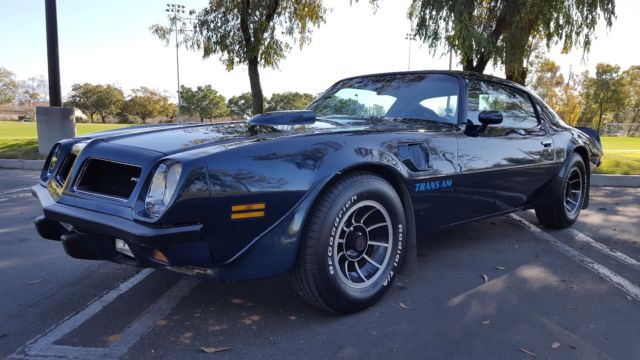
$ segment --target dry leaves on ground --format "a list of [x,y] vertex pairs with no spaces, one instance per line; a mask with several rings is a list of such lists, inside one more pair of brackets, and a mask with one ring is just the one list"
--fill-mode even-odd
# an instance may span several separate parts
[[524,353],[530,356],[535,357],[537,356],[537,354],[524,348],[520,348],[519,350]]
[[229,347],[201,347],[201,350],[206,353],[213,353],[227,351],[232,349]]
[[412,308],[402,302],[400,302],[398,303],[400,307],[404,309],[411,310]]

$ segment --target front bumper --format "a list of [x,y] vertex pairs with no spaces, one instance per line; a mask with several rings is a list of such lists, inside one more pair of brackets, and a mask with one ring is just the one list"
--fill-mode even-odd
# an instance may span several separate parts
[[[44,215],[35,219],[36,229],[43,238],[61,241],[67,253],[74,258],[106,260],[146,267],[162,267],[173,270],[214,275],[210,249],[204,238],[202,224],[198,224],[164,227],[155,227],[117,216],[71,206],[55,202],[46,188],[38,184],[31,188],[32,193],[40,202],[43,208]],[[121,239],[127,244],[134,256],[133,258],[116,251],[115,239]]]

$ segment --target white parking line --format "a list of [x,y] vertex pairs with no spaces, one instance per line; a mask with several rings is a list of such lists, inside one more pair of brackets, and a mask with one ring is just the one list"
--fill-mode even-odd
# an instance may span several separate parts
[[640,271],[640,262],[612,248],[597,241],[583,233],[577,230],[569,228],[564,231],[572,235],[574,239],[587,244],[600,251],[605,254],[613,257],[619,261],[630,266],[639,271]]
[[[27,356],[43,356],[52,354],[54,347],[60,350],[59,345],[54,345],[54,343],[79,326],[96,314],[104,307],[112,302],[118,297],[130,289],[143,280],[153,272],[153,269],[144,269],[138,273],[105,294],[89,303],[85,308],[76,313],[71,315],[44,333],[34,338],[25,345],[24,349]],[[19,352],[21,348],[11,357],[20,358]]]
[[[119,340],[104,348],[67,346],[54,344],[60,339],[95,314],[94,313],[87,317],[89,311],[79,316],[84,310],[61,323],[48,333],[33,340],[24,347],[24,351],[17,350],[10,358],[47,359],[106,359],[117,359],[123,357],[134,344],[153,327],[154,322],[167,316],[172,309],[176,306],[180,299],[189,293],[201,280],[185,277],[179,281],[136,319],[123,331]],[[131,278],[125,288],[129,288],[139,282],[145,277],[149,275],[152,270],[150,270],[138,278]],[[118,292],[110,301],[122,293]]]
[[30,198],[33,196],[29,193],[13,193],[15,194],[0,195],[0,201],[6,201],[21,198]]
[[43,334],[38,336],[16,351],[10,358],[18,359],[116,359],[124,356],[131,347],[153,326],[154,322],[167,316],[170,311],[176,306],[179,300],[190,292],[201,280],[193,278],[183,278],[176,283],[162,296],[124,329],[119,340],[104,348],[67,346],[54,344],[95,315],[107,305],[142,281],[154,271],[153,269],[144,269],[91,303],[80,311],[68,317]]
[[124,356],[127,352],[144,334],[150,330],[156,320],[166,317],[171,310],[176,306],[179,300],[190,292],[201,280],[193,278],[184,278],[180,280],[137,318],[128,325],[121,335],[121,339],[104,348],[80,347],[54,344],[95,315],[107,305],[142,281],[154,271],[153,269],[144,269],[115,288],[90,303],[82,310],[66,318],[43,334],[36,337],[12,354],[9,358],[18,359],[116,359]]
[[598,263],[592,259],[572,248],[562,242],[526,220],[515,214],[509,215],[542,240],[553,246],[559,251],[592,271],[621,290],[630,297],[640,301],[640,288],[606,267]]
[[9,190],[2,192],[0,192],[0,196],[26,191],[30,190],[30,188],[28,187],[24,188],[21,188]]

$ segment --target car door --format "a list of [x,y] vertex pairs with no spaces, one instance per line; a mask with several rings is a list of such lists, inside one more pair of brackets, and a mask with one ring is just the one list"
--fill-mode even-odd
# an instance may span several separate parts
[[[463,129],[458,135],[458,173],[456,177],[454,192],[455,201],[460,209],[450,221],[457,222],[479,218],[525,206],[535,195],[549,177],[549,167],[553,162],[553,142],[544,125],[540,120],[531,98],[525,91],[506,84],[480,79],[470,79],[467,84],[467,95]],[[499,112],[502,116],[502,122],[498,124],[482,124],[479,119],[481,113],[486,111]]]

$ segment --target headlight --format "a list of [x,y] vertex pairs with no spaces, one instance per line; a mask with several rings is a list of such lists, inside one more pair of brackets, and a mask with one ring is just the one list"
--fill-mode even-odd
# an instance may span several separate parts
[[153,177],[145,200],[145,208],[148,214],[152,216],[157,217],[163,213],[175,194],[182,167],[180,163],[172,161],[165,161],[160,164]]
[[48,177],[52,176],[58,162],[59,158],[60,147],[57,143],[55,147],[52,152],[52,155],[49,162],[47,170],[47,175]]

